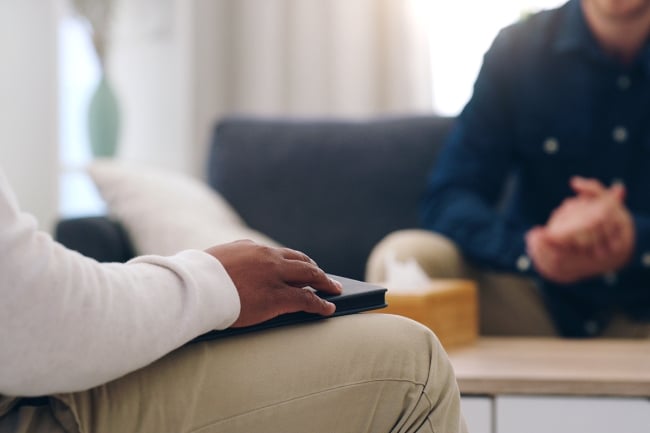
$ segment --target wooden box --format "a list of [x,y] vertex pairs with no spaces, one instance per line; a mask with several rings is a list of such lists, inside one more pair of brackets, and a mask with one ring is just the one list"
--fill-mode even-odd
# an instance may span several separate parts
[[445,348],[455,347],[475,342],[478,337],[478,305],[476,284],[472,280],[452,279],[442,279],[433,281],[425,287],[409,290],[391,290],[390,286],[386,295],[388,307],[379,311],[383,313],[401,315],[417,321],[434,331]]

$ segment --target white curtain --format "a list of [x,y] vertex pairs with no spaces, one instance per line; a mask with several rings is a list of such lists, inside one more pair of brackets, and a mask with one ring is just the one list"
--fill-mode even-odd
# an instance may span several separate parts
[[427,110],[430,106],[429,53],[426,30],[417,10],[417,2],[405,0],[205,0],[198,3],[197,18],[208,34],[198,40],[197,67],[201,80],[211,91],[205,94],[224,109],[260,113],[359,115],[399,111]]
[[214,120],[226,114],[237,113],[268,115],[357,117],[387,114],[425,112],[431,110],[430,55],[424,9],[425,0],[197,0],[192,13],[195,19],[194,81],[195,112],[193,118],[196,143],[206,144]]
[[423,112],[431,109],[430,57],[425,19],[430,18],[422,9],[428,0],[121,0],[115,37],[112,42],[111,67],[125,118],[120,153],[124,158],[145,160],[199,175],[204,173],[208,139],[215,121],[224,115],[238,113],[262,115],[359,117],[383,114]]

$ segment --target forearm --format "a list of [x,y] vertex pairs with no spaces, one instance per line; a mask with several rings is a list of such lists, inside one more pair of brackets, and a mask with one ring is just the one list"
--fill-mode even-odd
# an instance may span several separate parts
[[529,274],[533,271],[527,260],[525,241],[525,229],[508,223],[494,210],[477,196],[469,192],[451,190],[437,192],[424,204],[422,216],[422,222],[424,227],[442,234],[454,241],[465,256],[472,261],[480,265],[502,271]]
[[234,285],[217,259],[199,251],[187,251],[171,258],[153,257],[140,258],[127,264],[100,264],[62,247],[45,234],[36,231],[31,217],[16,214],[2,220],[12,228],[0,230],[0,242],[4,250],[0,263],[0,284],[4,299],[0,306],[0,339],[2,346],[0,353],[0,393],[8,395],[34,395],[81,390],[109,381],[148,364],[203,332],[229,326],[239,315],[239,301]]
[[650,216],[637,214],[633,214],[633,218],[635,229],[635,242],[633,256],[628,266],[633,269],[650,269]]
[[507,221],[497,210],[497,205],[502,198],[504,190],[517,162],[515,158],[516,137],[512,127],[516,117],[510,104],[511,98],[512,81],[518,72],[518,66],[508,61],[516,50],[516,39],[510,34],[501,33],[486,54],[483,65],[475,83],[473,96],[457,119],[454,129],[447,140],[429,180],[428,189],[422,208],[422,223],[424,227],[441,233],[454,241],[467,258],[481,265],[502,271],[529,273],[532,269],[526,256],[525,235],[527,228]]

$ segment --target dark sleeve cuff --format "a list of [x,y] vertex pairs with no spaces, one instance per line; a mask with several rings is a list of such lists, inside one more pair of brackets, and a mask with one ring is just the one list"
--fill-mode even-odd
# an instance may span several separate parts
[[650,269],[650,218],[645,216],[633,215],[633,218],[635,226],[635,248],[634,255],[629,267],[634,268],[641,268]]

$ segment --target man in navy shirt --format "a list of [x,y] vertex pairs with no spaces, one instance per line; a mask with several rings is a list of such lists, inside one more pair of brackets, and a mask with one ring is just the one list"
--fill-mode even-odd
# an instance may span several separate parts
[[[545,315],[551,331],[568,336],[588,336],[606,334],[617,323],[619,336],[650,335],[650,245],[650,0],[571,0],[562,7],[533,15],[502,30],[485,56],[471,99],[463,110],[430,177],[422,212],[424,227],[451,240],[468,262],[482,269],[530,277],[534,283],[511,292],[513,299],[524,299],[500,311],[487,311],[499,307],[489,301],[490,293],[482,293],[482,314],[499,320],[512,314],[521,319],[496,333],[520,333],[516,328]],[[502,203],[500,199],[506,185],[510,185],[509,199]]]

